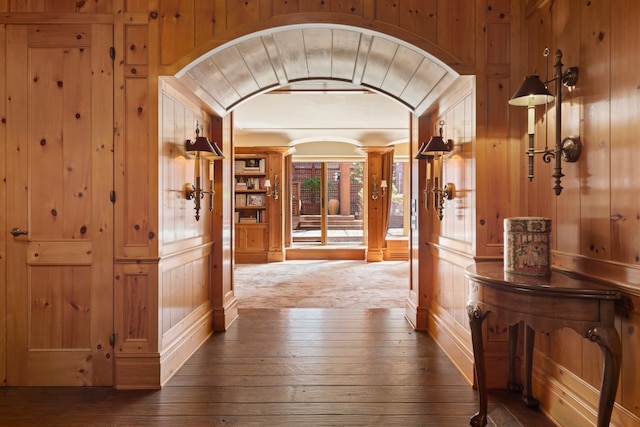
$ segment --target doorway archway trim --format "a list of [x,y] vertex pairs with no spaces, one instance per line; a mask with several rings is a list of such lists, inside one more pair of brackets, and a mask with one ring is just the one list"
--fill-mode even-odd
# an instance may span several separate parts
[[388,96],[404,105],[413,113],[419,116],[460,76],[457,72],[431,54],[401,40],[385,34],[356,27],[332,24],[302,24],[272,28],[241,37],[218,47],[203,55],[179,71],[176,76],[219,115],[224,116],[243,102],[262,93],[299,81],[308,80],[330,80],[350,83]]

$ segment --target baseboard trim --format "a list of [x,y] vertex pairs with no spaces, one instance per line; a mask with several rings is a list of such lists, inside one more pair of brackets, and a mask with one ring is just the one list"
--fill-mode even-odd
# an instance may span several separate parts
[[209,310],[205,315],[200,317],[161,353],[160,362],[160,375],[161,387],[175,375],[175,374],[197,350],[213,333],[212,313]]

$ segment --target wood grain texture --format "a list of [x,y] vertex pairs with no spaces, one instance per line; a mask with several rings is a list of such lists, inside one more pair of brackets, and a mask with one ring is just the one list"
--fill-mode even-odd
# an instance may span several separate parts
[[[466,425],[477,406],[476,393],[427,334],[413,332],[403,317],[403,309],[366,309],[356,310],[324,309],[243,309],[239,318],[225,333],[214,334],[160,391],[118,391],[106,388],[5,388],[0,390],[0,415],[4,423],[19,425],[54,423],[75,426],[100,423],[123,425],[143,424],[192,426],[218,424],[249,425],[404,425],[419,425],[445,427]],[[523,426],[553,426],[540,412],[526,409],[516,396],[499,393],[491,395],[489,409],[507,408]]]
[[[112,35],[110,26],[97,25],[36,25],[10,29],[9,52],[25,52],[11,57],[9,80],[15,86],[9,115],[8,142],[18,149],[11,152],[8,162],[14,165],[5,177],[10,183],[25,182],[20,192],[13,195],[15,203],[10,221],[27,233],[7,242],[12,249],[10,261],[17,267],[9,271],[11,287],[6,290],[12,302],[8,307],[7,342],[7,385],[111,385],[113,380],[113,359],[109,342],[112,331],[113,308],[104,302],[113,300],[111,281],[112,273],[113,216],[109,199],[113,178],[112,128],[110,124],[112,107],[110,88],[113,80],[108,53]],[[24,122],[12,119],[15,112],[25,113]],[[34,130],[24,137],[24,129],[30,127]],[[25,125],[20,129],[12,129],[16,125]]]

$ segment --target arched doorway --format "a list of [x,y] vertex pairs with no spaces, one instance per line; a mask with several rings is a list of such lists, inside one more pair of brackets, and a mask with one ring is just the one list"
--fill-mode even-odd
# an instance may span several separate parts
[[[215,48],[191,62],[176,74],[179,79],[221,116],[225,116],[243,104],[259,95],[306,81],[323,81],[338,82],[356,89],[364,89],[386,97],[401,105],[407,112],[419,116],[443,93],[452,85],[459,76],[454,70],[428,53],[393,37],[381,33],[343,25],[305,24],[272,28],[247,35]],[[286,145],[292,140],[277,134],[274,139],[281,138]],[[267,139],[274,140],[272,133]]]

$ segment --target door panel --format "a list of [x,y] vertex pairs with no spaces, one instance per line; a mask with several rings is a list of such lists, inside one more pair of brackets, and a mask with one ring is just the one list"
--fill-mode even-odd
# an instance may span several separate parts
[[113,207],[109,194],[113,186],[113,65],[108,53],[114,35],[111,25],[48,25],[7,26],[7,194],[10,204],[7,214],[7,226],[28,232],[7,237],[7,384],[13,386],[113,385],[113,357],[110,339],[113,329]]

